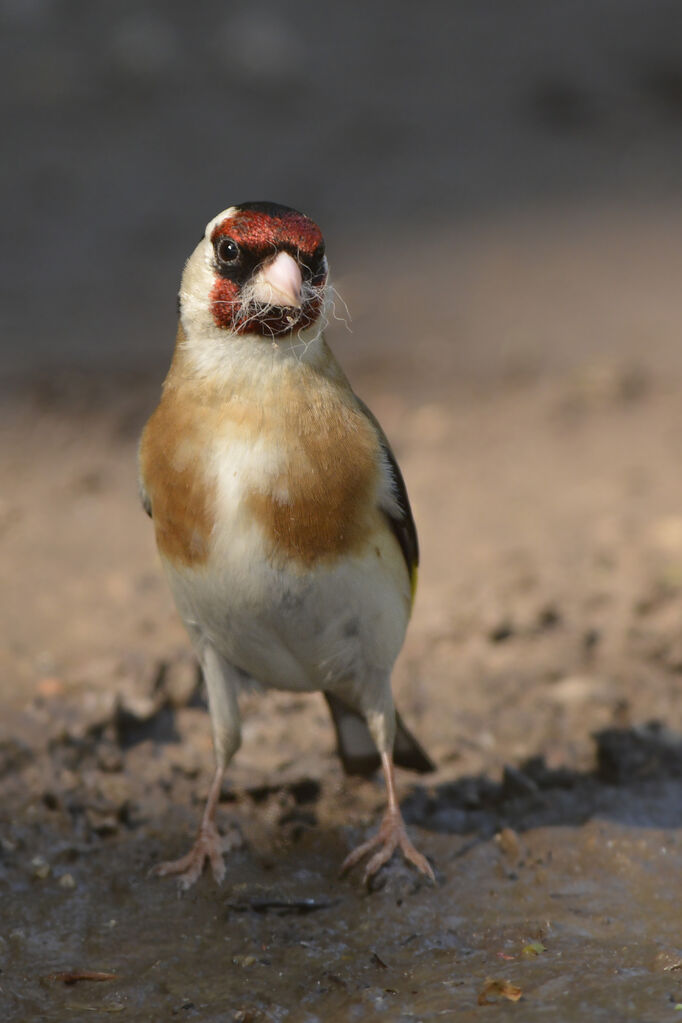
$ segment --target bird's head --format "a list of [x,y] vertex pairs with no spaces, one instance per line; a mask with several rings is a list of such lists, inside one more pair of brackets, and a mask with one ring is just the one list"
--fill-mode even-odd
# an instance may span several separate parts
[[267,202],[251,202],[229,207],[210,221],[200,242],[186,265],[179,294],[181,317],[186,331],[248,335],[270,340],[301,333],[316,325],[322,314],[326,291],[328,269],[322,234],[314,222],[292,208]]

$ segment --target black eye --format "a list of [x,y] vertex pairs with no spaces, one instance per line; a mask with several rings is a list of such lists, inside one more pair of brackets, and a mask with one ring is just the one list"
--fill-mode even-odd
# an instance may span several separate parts
[[232,264],[238,259],[240,252],[239,247],[233,239],[227,238],[222,238],[216,247],[216,254],[218,259],[221,264]]

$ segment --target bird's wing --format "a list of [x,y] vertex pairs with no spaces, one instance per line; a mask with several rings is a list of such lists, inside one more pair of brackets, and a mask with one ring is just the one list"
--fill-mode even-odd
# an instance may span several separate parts
[[[368,407],[358,398],[358,407],[371,423],[378,437],[389,484],[380,501],[380,507],[401,549],[410,578],[413,599],[416,587],[419,553],[417,533],[403,477],[395,457],[381,425]],[[337,749],[346,773],[368,776],[380,766],[380,757],[363,716],[333,693],[325,692],[337,737]],[[393,753],[396,765],[419,772],[434,771],[435,766],[417,740],[407,728],[396,710],[396,734]]]
[[140,455],[142,440],[140,440],[140,444],[138,448],[138,475],[137,479],[138,483],[138,492],[141,503],[144,510],[149,517],[152,518],[152,509],[151,500],[144,481],[142,471]]
[[396,459],[381,425],[368,407],[358,398],[359,408],[372,424],[377,434],[390,483],[390,491],[380,503],[381,509],[384,513],[401,549],[409,573],[413,600],[416,591],[419,551],[417,534],[404,480]]

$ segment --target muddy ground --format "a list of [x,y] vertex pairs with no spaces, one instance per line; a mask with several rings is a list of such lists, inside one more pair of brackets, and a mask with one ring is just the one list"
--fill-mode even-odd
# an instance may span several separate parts
[[[343,779],[322,697],[250,693],[244,700],[244,742],[224,787],[220,824],[236,822],[245,838],[220,889],[208,875],[180,898],[173,881],[148,876],[155,862],[182,853],[191,839],[212,770],[209,725],[199,679],[159,569],[149,523],[136,504],[134,455],[137,434],[158,393],[159,372],[34,374],[3,401],[3,434],[9,439],[0,471],[0,519],[5,597],[0,626],[3,713],[0,743],[0,1000],[2,1020],[341,1020],[386,1019],[673,1020],[682,1005],[682,943],[679,902],[682,879],[682,402],[680,209],[603,208],[556,211],[433,235],[409,266],[391,237],[339,268],[338,284],[354,315],[352,334],[336,323],[331,342],[393,441],[408,483],[423,547],[419,600],[394,682],[401,710],[439,765],[434,776],[400,778],[402,805],[415,841],[435,865],[435,888],[395,861],[367,892],[358,873],[336,877],[345,853],[376,825],[383,803],[382,783]],[[430,268],[416,290],[429,297],[428,314],[416,299],[412,265]],[[104,979],[73,978],[86,970]]]

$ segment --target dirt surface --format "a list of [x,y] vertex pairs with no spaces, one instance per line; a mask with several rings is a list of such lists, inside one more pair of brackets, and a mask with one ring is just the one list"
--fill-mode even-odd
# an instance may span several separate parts
[[3,432],[9,439],[0,472],[0,523],[6,598],[0,628],[3,715],[0,736],[0,1002],[3,1020],[283,1020],[592,1019],[674,1020],[682,1000],[682,949],[678,896],[682,875],[682,549],[680,288],[682,214],[669,207],[553,213],[433,236],[413,262],[430,270],[414,298],[414,274],[391,237],[339,272],[340,287],[354,315],[353,334],[337,323],[329,340],[393,440],[411,495],[423,548],[418,604],[393,685],[401,711],[440,766],[432,777],[400,779],[403,808],[415,841],[435,865],[436,888],[396,861],[365,892],[359,874],[337,879],[342,857],[377,823],[384,797],[381,783],[343,779],[322,697],[250,693],[244,700],[244,743],[224,785],[221,825],[235,820],[245,839],[219,889],[208,875],[180,899],[173,882],[147,876],[154,863],[185,851],[196,825],[212,769],[209,725],[199,681],[157,563],[149,524],[135,495],[135,438],[156,399],[161,373],[32,375],[3,405]]

